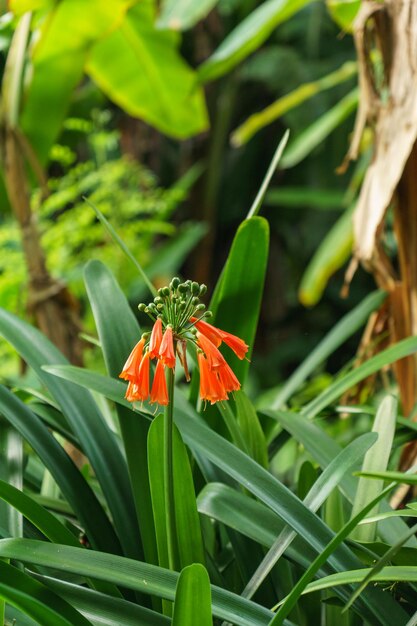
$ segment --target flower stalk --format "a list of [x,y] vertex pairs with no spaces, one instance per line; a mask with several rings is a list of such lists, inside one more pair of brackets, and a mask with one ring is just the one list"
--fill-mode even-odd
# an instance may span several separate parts
[[[228,400],[229,394],[240,389],[240,383],[219,348],[223,343],[241,359],[245,358],[249,346],[241,339],[204,321],[212,315],[200,301],[200,297],[206,293],[206,286],[189,280],[181,283],[179,278],[174,278],[169,285],[158,290],[158,294],[149,305],[139,304],[139,310],[149,315],[153,322],[152,332],[143,334],[128,357],[120,376],[128,382],[125,398],[131,402],[142,402],[146,401],[164,407],[163,466],[165,521],[169,569],[176,571],[180,570],[180,565],[175,504],[175,486],[173,441],[174,433],[174,394],[175,370],[177,355],[184,370],[186,381],[190,379],[187,362],[187,344],[192,344],[197,350],[197,363],[200,373],[200,399],[211,404]],[[151,361],[156,361],[155,369],[151,368]]]
[[175,502],[174,481],[173,437],[174,419],[173,421],[174,409],[174,369],[168,369],[167,377],[168,397],[168,404],[165,406],[164,415],[164,493],[168,558],[169,568],[175,571],[179,570],[179,561],[176,524]]

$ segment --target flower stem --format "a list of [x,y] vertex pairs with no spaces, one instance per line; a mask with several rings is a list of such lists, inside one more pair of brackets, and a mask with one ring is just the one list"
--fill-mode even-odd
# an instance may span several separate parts
[[166,526],[168,554],[169,568],[172,570],[179,570],[179,564],[175,509],[174,482],[173,451],[173,421],[174,399],[174,368],[167,368],[167,377],[169,402],[165,408],[164,417],[164,488],[165,504]]

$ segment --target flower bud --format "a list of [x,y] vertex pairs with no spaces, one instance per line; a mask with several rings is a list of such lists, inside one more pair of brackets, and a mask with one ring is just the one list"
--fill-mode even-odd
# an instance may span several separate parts
[[174,277],[171,281],[170,285],[171,289],[175,290],[178,288],[180,283],[180,279],[178,277]]
[[192,295],[196,296],[199,295],[200,291],[200,286],[197,282],[193,281],[191,284],[191,291]]
[[200,290],[199,292],[200,296],[205,294],[207,291],[207,286],[205,284],[201,284],[200,286]]
[[141,302],[138,306],[139,311],[144,312],[146,312],[147,307],[146,304],[142,303]]

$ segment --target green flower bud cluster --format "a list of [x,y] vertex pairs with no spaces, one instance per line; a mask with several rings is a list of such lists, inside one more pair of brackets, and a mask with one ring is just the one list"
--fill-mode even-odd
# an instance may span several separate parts
[[168,286],[163,287],[158,290],[158,294],[151,303],[147,304],[140,303],[138,307],[140,311],[146,313],[154,321],[159,317],[162,321],[164,328],[170,325],[177,338],[180,338],[187,332],[195,333],[194,324],[190,321],[193,316],[199,319],[211,317],[212,313],[206,310],[205,305],[200,301],[200,297],[204,295],[207,291],[206,285],[189,280],[182,283],[178,277],[174,277]]

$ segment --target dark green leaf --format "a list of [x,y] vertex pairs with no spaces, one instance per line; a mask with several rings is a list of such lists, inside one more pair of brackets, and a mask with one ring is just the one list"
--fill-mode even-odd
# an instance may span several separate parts
[[[134,315],[124,295],[111,272],[100,261],[92,261],[85,267],[85,280],[87,291],[101,343],[107,370],[112,377],[118,377],[130,352],[139,339],[141,332]],[[156,543],[149,486],[147,463],[147,450],[148,422],[133,412],[130,403],[126,402],[125,406],[116,405],[129,471],[131,485],[146,561],[157,564]]]
[[[263,291],[268,254],[269,242],[269,227],[265,219],[260,217],[253,217],[240,225],[236,234],[226,263],[211,303],[210,308],[213,312],[215,325],[244,339],[250,346],[247,356],[249,359],[253,348]],[[247,360],[240,361],[228,351],[227,359],[239,379],[243,383],[246,377],[249,364]],[[250,303],[250,306],[242,306],[244,302]]]
[[46,468],[51,472],[65,497],[77,513],[78,517],[86,532],[92,545],[98,548],[106,549],[119,550],[119,545],[109,521],[95,495],[79,471],[63,449],[42,423],[26,406],[6,389],[0,385],[0,411],[29,443],[42,460]]
[[[52,567],[60,570],[94,578],[111,581],[118,585],[171,600],[174,600],[176,587],[179,575],[174,572],[158,567],[123,557],[102,552],[88,551],[78,548],[25,539],[2,539],[0,543],[0,556],[47,567]],[[217,617],[230,621],[239,626],[266,626],[273,615],[271,611],[252,602],[242,599],[240,596],[216,587],[212,586],[212,600],[213,614]]]
[[81,443],[98,479],[109,506],[120,541],[127,554],[139,556],[137,539],[132,532],[132,523],[134,512],[126,463],[115,438],[106,423],[90,393],[47,373],[42,366],[53,364],[68,364],[67,360],[51,342],[36,329],[0,308],[0,333],[10,342],[43,382],[61,408],[68,422]]
[[14,567],[0,561],[0,594],[6,601],[34,619],[43,626],[91,626],[91,623],[70,605],[57,595],[36,581]]

